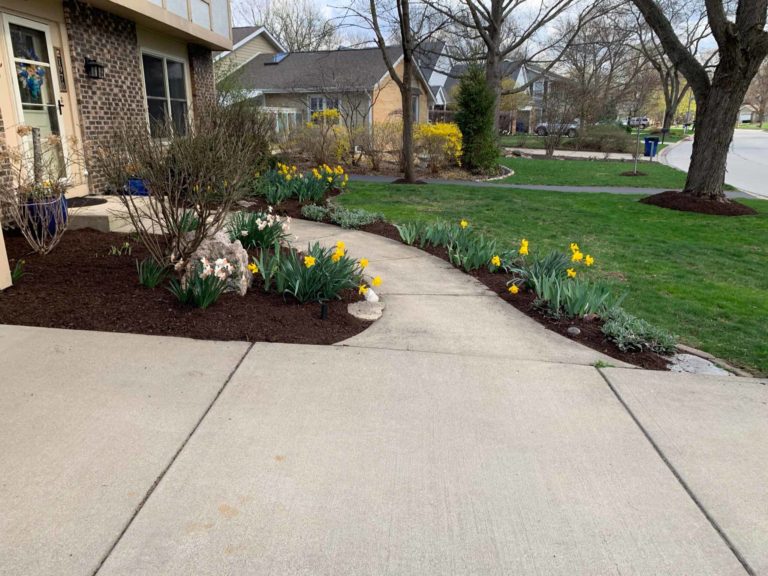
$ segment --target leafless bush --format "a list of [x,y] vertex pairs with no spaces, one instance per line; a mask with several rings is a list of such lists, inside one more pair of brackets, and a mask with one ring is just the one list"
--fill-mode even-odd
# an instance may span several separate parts
[[363,148],[366,155],[371,164],[371,168],[376,171],[380,170],[382,162],[390,155],[402,164],[402,122],[399,120],[389,120],[391,121],[377,122],[372,124],[363,141]]
[[222,229],[233,206],[247,191],[255,175],[262,168],[269,145],[263,116],[249,106],[216,107],[203,117],[198,117],[186,135],[173,134],[170,129],[165,132],[167,138],[151,138],[143,124],[123,127],[117,131],[111,144],[99,150],[97,157],[97,170],[107,178],[115,191],[121,192],[130,178],[140,179],[147,191],[147,196],[120,195],[128,217],[140,240],[158,264],[182,269],[188,258],[204,240]]
[[37,254],[45,255],[52,251],[60,241],[67,228],[67,209],[64,194],[71,183],[66,174],[72,174],[72,168],[79,162],[78,142],[71,138],[67,147],[68,152],[65,156],[61,140],[55,135],[41,137],[39,129],[20,125],[17,130],[22,140],[21,146],[7,150],[12,172],[10,182],[0,188],[0,210],[3,222],[7,219],[19,229],[30,246]]

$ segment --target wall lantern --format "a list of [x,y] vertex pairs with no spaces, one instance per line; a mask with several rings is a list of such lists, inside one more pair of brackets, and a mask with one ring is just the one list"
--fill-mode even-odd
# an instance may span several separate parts
[[94,79],[104,79],[104,66],[93,59],[85,58],[85,68],[86,74],[89,78]]

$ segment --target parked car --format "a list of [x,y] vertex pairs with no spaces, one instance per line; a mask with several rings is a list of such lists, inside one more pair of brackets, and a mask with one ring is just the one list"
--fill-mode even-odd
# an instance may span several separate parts
[[555,133],[557,132],[570,138],[574,138],[578,136],[579,128],[579,122],[577,121],[566,123],[553,123],[543,122],[536,125],[534,132],[539,136],[545,136],[551,133]]
[[644,116],[640,117],[633,117],[629,119],[628,125],[632,128],[636,128],[638,127],[642,129],[646,128],[650,125],[650,121],[648,117]]

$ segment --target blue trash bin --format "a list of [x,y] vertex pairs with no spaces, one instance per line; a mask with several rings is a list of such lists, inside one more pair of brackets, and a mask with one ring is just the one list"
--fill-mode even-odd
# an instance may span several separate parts
[[146,188],[145,184],[143,180],[138,178],[129,178],[127,185],[127,193],[131,195],[138,196],[148,196],[148,192]]
[[645,149],[644,150],[644,156],[652,158],[656,156],[660,139],[657,137],[646,137],[644,140]]

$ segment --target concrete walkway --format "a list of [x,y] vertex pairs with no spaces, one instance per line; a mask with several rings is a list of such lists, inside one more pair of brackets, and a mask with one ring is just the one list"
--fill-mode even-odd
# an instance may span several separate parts
[[[551,185],[515,184],[499,181],[448,180],[443,179],[424,179],[429,184],[462,186],[469,187],[485,187],[545,191],[569,193],[604,193],[626,195],[650,195],[659,193],[669,190],[669,188],[651,188],[607,186],[571,186]],[[395,178],[390,176],[369,175],[351,175],[349,180],[362,182],[391,183]],[[737,191],[727,191],[725,195],[731,198],[751,198],[754,196]]]
[[6,360],[0,387],[0,575],[290,575],[528,575],[720,575],[768,574],[768,442],[768,385],[756,379],[694,377],[626,368],[594,368],[601,355],[545,330],[445,263],[394,241],[312,223],[294,222],[299,242],[344,240],[353,255],[370,258],[370,271],[383,276],[384,317],[363,333],[335,347],[205,342],[180,339],[0,326],[0,358]]
[[[633,153],[607,153],[596,151],[583,151],[558,149],[554,151],[554,157],[566,159],[601,160],[613,160],[630,161],[634,159]],[[513,147],[504,147],[502,151],[506,154],[518,153],[533,157],[538,156],[546,156],[546,150],[535,148]],[[643,143],[641,140],[639,148],[642,154],[643,149]]]

